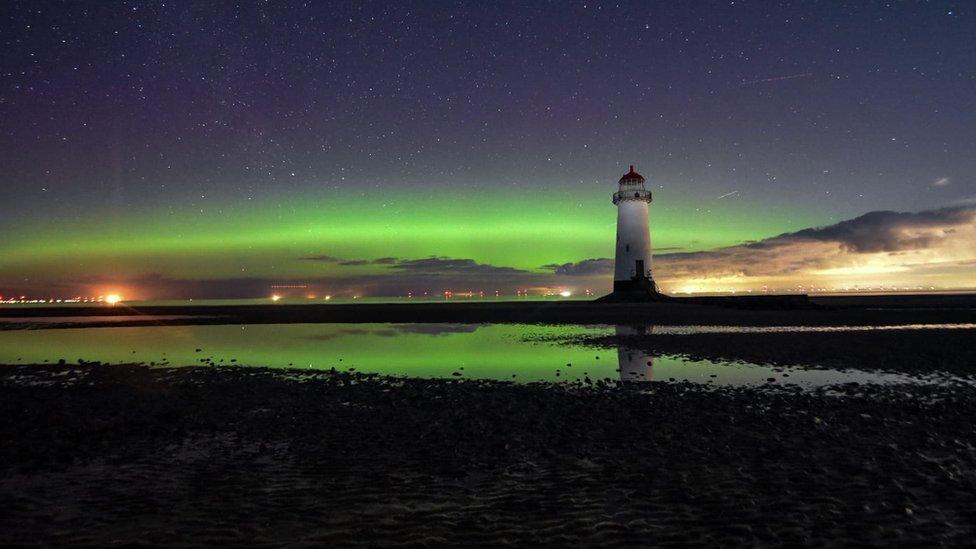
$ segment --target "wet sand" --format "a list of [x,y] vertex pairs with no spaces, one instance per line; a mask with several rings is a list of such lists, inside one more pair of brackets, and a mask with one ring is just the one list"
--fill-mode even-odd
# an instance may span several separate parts
[[641,350],[652,356],[662,354],[682,356],[692,360],[739,361],[765,365],[889,372],[916,375],[950,374],[976,381],[976,329],[935,329],[907,330],[860,330],[840,332],[725,333],[661,334],[620,335],[601,337],[577,337],[564,340],[575,345],[599,346],[615,349],[621,346]]
[[212,367],[153,369],[137,366],[0,366],[0,530],[5,544],[311,544],[617,544],[967,545],[976,533],[976,394],[970,386],[847,386],[811,392],[773,382],[762,388],[721,388],[665,383],[605,387],[590,385],[527,385],[466,381],[394,380],[340,373]]

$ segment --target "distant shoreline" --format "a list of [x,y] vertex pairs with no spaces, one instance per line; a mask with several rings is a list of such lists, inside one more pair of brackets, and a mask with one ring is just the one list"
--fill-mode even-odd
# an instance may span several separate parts
[[[166,325],[317,323],[471,323],[698,325],[783,326],[836,326],[965,323],[976,323],[976,295],[894,295],[890,296],[841,296],[835,297],[765,296],[678,298],[666,303],[599,303],[579,301],[542,302],[475,302],[360,304],[336,304],[192,305],[29,307],[0,308],[0,329]],[[70,317],[70,322],[51,322],[52,317]],[[124,320],[107,318],[121,316],[134,317]]]

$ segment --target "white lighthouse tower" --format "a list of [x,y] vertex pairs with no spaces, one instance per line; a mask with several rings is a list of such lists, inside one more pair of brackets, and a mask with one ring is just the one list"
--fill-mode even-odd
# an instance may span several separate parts
[[613,194],[613,201],[618,210],[613,293],[605,299],[616,301],[644,301],[660,299],[664,297],[657,292],[652,273],[652,255],[649,230],[649,205],[652,200],[651,192],[645,188],[645,178],[636,172],[631,164],[629,172],[620,178],[618,191]]

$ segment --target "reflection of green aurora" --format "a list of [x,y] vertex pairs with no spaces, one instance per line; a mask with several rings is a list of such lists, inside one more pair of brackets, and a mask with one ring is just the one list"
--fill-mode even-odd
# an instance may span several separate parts
[[507,380],[528,381],[617,378],[616,364],[609,358],[607,350],[555,344],[536,340],[587,335],[613,335],[611,328],[590,328],[575,326],[546,327],[526,325],[424,324],[294,324],[290,325],[221,325],[10,331],[0,332],[0,363],[57,361],[61,357],[72,363],[79,359],[116,363],[125,362],[164,363],[178,366],[200,364],[201,359],[211,358],[216,363],[275,367],[330,368],[412,377],[462,377]]
[[[616,349],[617,361],[611,359],[610,349],[565,343],[583,337],[631,336],[651,334],[651,327],[546,326],[502,324],[287,324],[279,325],[244,325],[170,326],[0,331],[0,360],[2,364],[91,361],[182,366],[207,364],[349,370],[393,376],[490,379],[522,382],[596,380],[651,381],[653,372],[658,380],[684,380],[724,384],[763,383],[769,376],[780,375],[771,368],[748,364],[692,361],[669,355],[653,356],[647,352],[623,347]],[[846,373],[827,370],[792,370],[790,381],[813,384],[876,380],[882,374]]]

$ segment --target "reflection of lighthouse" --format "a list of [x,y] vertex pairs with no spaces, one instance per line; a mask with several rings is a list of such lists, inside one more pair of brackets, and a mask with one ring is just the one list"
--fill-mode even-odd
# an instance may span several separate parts
[[[618,345],[618,360],[621,382],[647,382],[653,379],[653,356],[643,351],[624,347]],[[615,328],[616,336],[649,335],[653,327],[638,327],[617,325]]]
[[600,299],[604,301],[647,301],[667,299],[658,292],[653,278],[651,261],[652,257],[649,228],[649,205],[652,200],[652,194],[644,186],[645,178],[634,170],[634,166],[630,166],[630,171],[619,179],[618,191],[613,194],[613,202],[617,207],[617,227],[613,289],[613,293]]

